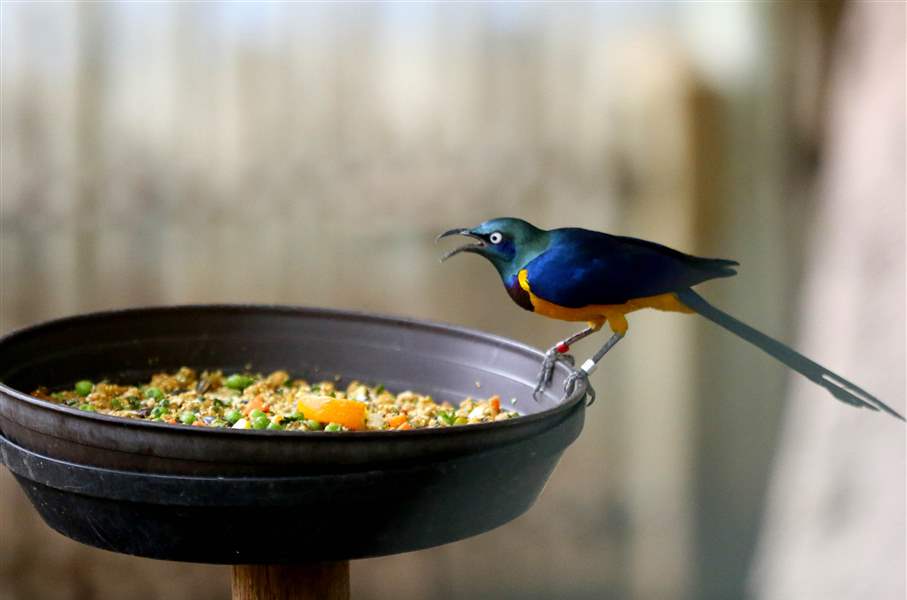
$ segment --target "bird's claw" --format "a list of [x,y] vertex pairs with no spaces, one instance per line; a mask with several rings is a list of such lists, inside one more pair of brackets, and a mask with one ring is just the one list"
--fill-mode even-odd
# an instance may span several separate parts
[[594,389],[589,381],[588,373],[582,369],[573,369],[567,377],[564,384],[564,390],[567,397],[573,394],[576,388],[578,381],[582,380],[585,381],[586,393],[588,399],[586,405],[587,407],[592,405],[595,400],[596,394]]
[[533,397],[536,401],[540,401],[540,395],[546,387],[550,384],[553,374],[554,367],[558,359],[563,360],[572,366],[576,363],[573,356],[569,354],[559,352],[556,347],[551,347],[545,354],[538,376],[538,380],[533,392]]

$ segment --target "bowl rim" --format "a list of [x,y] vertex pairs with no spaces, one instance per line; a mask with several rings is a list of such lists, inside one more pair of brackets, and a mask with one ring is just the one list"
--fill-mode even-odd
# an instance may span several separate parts
[[[323,431],[273,431],[265,430],[199,427],[125,418],[85,411],[43,400],[0,382],[0,393],[41,410],[48,410],[66,416],[112,426],[145,428],[148,432],[173,433],[197,432],[190,435],[211,436],[239,436],[288,439],[294,437],[310,440],[320,439],[331,440],[348,438],[358,440],[449,436],[528,425],[571,410],[578,403],[584,400],[588,390],[588,380],[580,378],[572,393],[562,398],[550,408],[511,419],[453,427],[400,430],[327,432]],[[0,336],[0,348],[7,344],[14,343],[17,338],[41,334],[45,330],[76,323],[89,322],[93,320],[135,316],[144,313],[174,313],[200,311],[210,312],[263,313],[306,315],[315,317],[367,321],[445,333],[480,341],[489,342],[543,360],[544,353],[524,343],[495,334],[444,322],[377,312],[286,304],[226,303],[192,303],[137,306],[88,312],[54,318],[18,328]],[[569,373],[569,369],[562,361],[556,361],[555,368]]]

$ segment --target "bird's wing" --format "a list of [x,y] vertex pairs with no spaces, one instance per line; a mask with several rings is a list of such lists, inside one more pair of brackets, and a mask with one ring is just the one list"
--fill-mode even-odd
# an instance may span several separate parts
[[525,266],[531,292],[541,298],[561,306],[576,308],[594,304],[621,304],[630,300],[683,290],[708,279],[733,275],[732,261],[694,257],[655,243],[580,229],[553,230],[552,242],[548,249]]

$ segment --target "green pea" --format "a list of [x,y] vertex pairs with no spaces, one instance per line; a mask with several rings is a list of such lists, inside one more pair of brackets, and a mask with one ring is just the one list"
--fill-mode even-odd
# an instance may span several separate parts
[[226,422],[232,425],[239,421],[242,417],[242,413],[239,411],[234,409],[230,409],[224,414],[224,418]]
[[332,422],[332,423],[327,424],[324,429],[324,431],[329,432],[335,432],[342,431],[342,427],[340,424]]
[[128,403],[130,408],[135,410],[136,409],[140,408],[141,404],[141,402],[139,398],[135,397],[129,397],[127,400]]
[[164,413],[165,412],[163,408],[159,406],[154,408],[153,408],[149,415],[152,419],[160,419]]
[[74,387],[77,394],[83,397],[87,396],[92,392],[94,385],[93,381],[87,380],[81,380],[76,383]]
[[243,390],[254,382],[251,376],[239,374],[234,374],[225,379],[225,385],[229,388],[239,390]]
[[452,411],[448,412],[443,411],[438,413],[439,419],[447,425],[449,426],[455,424],[455,416]]
[[271,430],[284,430],[284,426],[280,424],[275,422],[271,422],[267,425],[266,429]]
[[119,399],[115,398],[111,400],[111,408],[114,410],[123,410],[123,405],[122,403]]
[[159,388],[155,387],[147,387],[144,392],[144,396],[147,398],[151,398],[157,401],[161,401],[164,400],[164,394]]
[[262,414],[263,415],[252,417],[251,422],[253,429],[266,429],[271,423],[270,419]]
[[83,404],[79,406],[79,410],[81,410],[89,412],[96,412],[96,410],[92,405],[88,404]]
[[322,426],[320,422],[310,419],[308,419],[303,422],[307,429],[312,430],[321,430]]
[[454,420],[453,424],[456,425],[464,425],[468,424],[468,422],[467,418],[463,417],[458,417]]
[[262,417],[266,417],[265,413],[262,411],[258,409],[253,409],[249,414],[250,418],[254,419],[257,418]]
[[190,425],[195,422],[196,418],[195,413],[189,411],[185,411],[180,414],[180,421],[186,425]]

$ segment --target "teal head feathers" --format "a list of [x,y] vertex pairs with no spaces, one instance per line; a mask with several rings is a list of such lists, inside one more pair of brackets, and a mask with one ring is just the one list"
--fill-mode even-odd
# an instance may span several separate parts
[[486,221],[473,228],[457,228],[449,230],[440,235],[438,239],[453,235],[460,235],[473,238],[475,242],[454,249],[444,255],[441,260],[443,261],[461,252],[469,252],[479,254],[491,262],[505,281],[514,277],[521,267],[543,252],[549,246],[549,232],[538,228],[523,220],[514,218],[498,218]]

